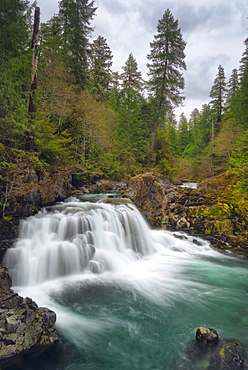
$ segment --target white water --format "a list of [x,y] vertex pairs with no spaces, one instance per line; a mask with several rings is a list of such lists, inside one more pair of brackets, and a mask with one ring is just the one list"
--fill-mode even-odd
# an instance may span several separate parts
[[[126,200],[105,200],[97,203],[83,202],[76,199],[70,199],[23,221],[20,226],[20,236],[12,249],[8,250],[4,262],[11,272],[15,289],[23,296],[31,296],[39,305],[49,307],[57,313],[57,325],[70,343],[76,348],[72,355],[68,355],[59,369],[95,369],[99,370],[160,369],[179,369],[179,365],[185,345],[194,337],[195,327],[202,325],[213,327],[227,336],[233,336],[242,341],[246,339],[247,327],[247,263],[223,255],[212,249],[208,243],[198,238],[162,230],[151,230],[133,204]],[[166,364],[160,365],[165,356]]]

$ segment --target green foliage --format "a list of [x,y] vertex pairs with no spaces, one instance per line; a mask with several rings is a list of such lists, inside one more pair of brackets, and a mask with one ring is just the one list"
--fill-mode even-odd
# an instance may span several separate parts
[[[215,78],[214,83],[212,87],[210,92],[210,96],[212,99],[210,103],[211,108],[212,112],[212,116],[215,124],[216,123],[217,124],[222,121],[222,117],[224,109],[225,96],[226,90],[225,73],[224,68],[220,65],[218,68],[218,72]],[[216,125],[216,131],[218,131],[218,125]]]
[[91,75],[90,83],[91,89],[93,93],[97,98],[98,100],[102,100],[107,98],[109,94],[111,77],[111,73],[112,59],[113,57],[105,38],[98,36],[99,37],[95,40],[91,46],[90,61],[90,77]]
[[62,45],[64,52],[65,59],[68,70],[74,76],[76,84],[82,88],[85,88],[85,85],[88,79],[89,53],[89,37],[92,31],[90,26],[90,22],[94,16],[96,9],[94,6],[94,1],[88,0],[61,0],[59,3],[59,17],[61,24],[61,29]]
[[180,92],[184,87],[184,79],[182,71],[186,69],[185,59],[185,55],[184,51],[186,44],[182,36],[181,31],[178,27],[178,21],[176,21],[168,8],[159,22],[158,20],[157,33],[154,37],[154,41],[150,44],[151,48],[151,53],[147,56],[150,61],[147,65],[149,69],[149,78],[148,87],[155,100],[157,109],[154,118],[154,122],[153,135],[150,152],[147,158],[147,165],[150,166],[151,164],[154,147],[156,139],[157,131],[160,119],[171,111],[173,106],[178,106],[182,103],[183,97]]

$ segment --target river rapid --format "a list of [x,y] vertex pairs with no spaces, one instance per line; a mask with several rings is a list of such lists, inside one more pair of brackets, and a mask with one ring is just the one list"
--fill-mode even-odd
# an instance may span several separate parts
[[212,248],[209,243],[199,238],[180,233],[174,233],[163,230],[151,230],[133,203],[125,199],[110,198],[104,196],[93,200],[71,198],[66,201],[45,209],[21,222],[19,239],[6,255],[3,264],[8,267],[13,277],[13,289],[23,296],[31,297],[38,305],[48,307],[56,312],[57,316],[56,326],[61,330],[62,338],[60,346],[49,353],[35,359],[27,359],[25,363],[20,363],[18,369],[123,370],[183,370],[200,368],[198,362],[191,363],[185,353],[188,343],[194,339],[197,327],[204,325],[215,329],[222,338],[232,338],[241,341],[248,350],[248,294],[247,261],[222,254]]

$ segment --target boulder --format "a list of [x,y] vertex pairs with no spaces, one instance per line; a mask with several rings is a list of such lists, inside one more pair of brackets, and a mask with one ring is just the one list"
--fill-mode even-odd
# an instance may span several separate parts
[[37,355],[59,342],[59,338],[58,333],[54,326],[56,319],[56,314],[47,308],[38,307],[36,303],[30,298],[24,298],[13,292],[11,288],[12,284],[12,280],[6,268],[0,267],[0,354],[0,368],[10,367],[19,362],[24,355],[31,353]]
[[242,344],[236,340],[228,339],[221,339],[215,330],[202,325],[196,331],[196,339],[190,343],[186,351],[187,360],[183,366],[188,369],[207,370],[215,370],[248,369],[244,360],[244,348]]
[[174,197],[178,190],[178,188],[172,184],[171,184],[169,180],[162,175],[158,173],[152,172],[141,174],[136,176],[129,181],[127,190],[125,191],[124,196],[130,198],[137,207],[148,221],[151,225],[156,226],[168,223],[168,204]]

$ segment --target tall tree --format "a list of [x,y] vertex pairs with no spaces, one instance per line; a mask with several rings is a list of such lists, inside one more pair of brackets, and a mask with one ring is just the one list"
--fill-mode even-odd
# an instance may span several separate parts
[[63,45],[66,57],[67,65],[69,70],[74,76],[76,84],[83,88],[87,80],[88,75],[89,53],[89,37],[92,31],[90,24],[97,8],[94,5],[94,1],[88,0],[61,0],[59,3],[59,15],[61,20]]
[[98,99],[102,100],[107,93],[109,92],[111,79],[111,69],[113,56],[111,51],[107,43],[105,38],[101,36],[97,36],[99,37],[95,40],[91,46],[91,82],[93,89],[93,93],[96,94]]
[[130,53],[128,58],[125,64],[122,68],[124,72],[121,75],[122,84],[124,89],[126,89],[130,88],[140,93],[141,93],[143,86],[143,81],[141,72],[138,69],[137,61],[134,58],[132,53]]
[[226,117],[230,117],[230,115],[232,119],[232,114],[231,112],[234,101],[236,98],[237,93],[239,89],[239,78],[238,71],[237,69],[233,69],[229,80],[227,84],[227,88],[225,106],[225,115]]
[[143,79],[141,73],[138,69],[137,63],[132,53],[131,53],[122,68],[124,72],[120,76],[122,83],[122,88],[119,94],[119,105],[117,109],[120,117],[117,131],[118,133],[118,140],[122,153],[122,157],[124,152],[127,159],[130,163],[130,154],[136,162],[138,160],[144,159],[144,148],[147,135],[144,121],[142,119],[142,114],[141,110],[144,103],[144,98],[142,94]]
[[182,71],[186,69],[185,59],[185,55],[184,51],[186,44],[182,36],[181,30],[178,26],[178,19],[176,21],[168,8],[159,22],[158,20],[157,35],[154,36],[154,41],[150,44],[151,50],[148,56],[150,63],[148,63],[149,73],[149,87],[157,103],[157,108],[154,123],[153,135],[150,152],[147,159],[147,165],[150,166],[156,138],[158,125],[163,112],[171,110],[173,106],[179,106],[182,102],[183,98],[180,91],[184,88],[184,79]]
[[28,117],[27,112],[27,98],[30,86],[30,70],[29,27],[31,6],[30,8],[28,1],[16,0],[1,0],[0,5],[0,96],[0,128],[0,141],[6,145],[12,146],[23,141],[23,136],[25,132],[25,125]]
[[210,96],[212,99],[210,103],[211,108],[213,113],[213,119],[215,124],[217,124],[221,122],[224,109],[224,105],[226,92],[226,87],[225,72],[223,66],[220,65],[218,68],[218,72],[214,80],[214,82],[210,92]]
[[248,38],[244,41],[245,46],[245,50],[242,55],[242,57],[240,63],[240,81],[239,102],[239,112],[238,119],[241,124],[243,128],[248,129]]

